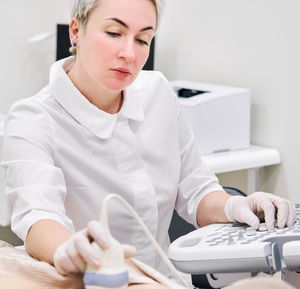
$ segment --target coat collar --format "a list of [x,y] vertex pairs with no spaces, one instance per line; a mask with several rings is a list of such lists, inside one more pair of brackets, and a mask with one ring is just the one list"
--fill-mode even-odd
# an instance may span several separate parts
[[67,73],[74,64],[75,58],[73,57],[69,57],[53,64],[50,71],[50,75],[49,88],[51,93],[63,108],[75,119],[94,134],[103,139],[107,139],[111,136],[117,121],[120,118],[125,118],[137,121],[144,121],[144,115],[142,105],[136,89],[132,89],[133,83],[124,92],[124,97],[122,106],[119,112],[115,114],[110,114],[99,109],[87,100],[87,98],[77,89],[68,76]]

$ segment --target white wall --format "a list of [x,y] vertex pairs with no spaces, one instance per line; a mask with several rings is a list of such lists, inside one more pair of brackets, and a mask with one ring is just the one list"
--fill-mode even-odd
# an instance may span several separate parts
[[68,0],[0,0],[0,7],[1,15],[0,20],[1,34],[0,57],[0,81],[1,85],[0,100],[0,113],[6,113],[12,102],[18,99],[32,95],[48,82],[48,78],[49,68],[55,59],[55,38],[35,45],[27,43],[27,39],[31,36],[45,31],[52,32],[56,32],[56,23],[68,23],[69,19]]
[[[300,146],[300,134],[298,130],[300,122],[299,110],[300,106],[300,0],[294,0],[184,0],[167,0],[167,7],[158,36],[156,67],[167,75],[169,79],[188,79],[250,88],[252,92],[252,143],[273,147],[279,149],[282,159],[282,164],[264,169],[261,174],[261,189],[285,196],[296,202],[300,202],[299,180]],[[219,175],[222,185],[237,185],[246,189],[246,176],[244,172]]]

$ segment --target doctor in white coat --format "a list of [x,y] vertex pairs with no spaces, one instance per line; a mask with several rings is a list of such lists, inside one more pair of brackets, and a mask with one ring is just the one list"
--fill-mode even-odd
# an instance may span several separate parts
[[[141,217],[165,252],[169,246],[168,230],[174,208],[185,219],[196,227],[218,222],[241,221],[255,227],[259,226],[258,214],[263,213],[268,228],[272,230],[276,217],[279,227],[292,226],[295,220],[295,214],[289,201],[270,194],[259,192],[246,197],[233,197],[224,192],[217,179],[201,159],[190,130],[185,123],[177,99],[168,82],[161,73],[141,71],[148,57],[150,44],[158,25],[161,9],[161,2],[157,0],[75,0],[73,6],[70,27],[70,40],[76,55],[57,62],[51,67],[49,84],[34,96],[19,101],[13,105],[6,119],[3,157],[7,175],[7,194],[13,205],[12,228],[25,243],[27,251],[35,258],[55,265],[61,274],[76,274],[84,271],[87,263],[97,268],[101,266],[101,261],[94,257],[90,241],[94,240],[104,249],[109,247],[107,236],[101,224],[97,221],[102,200],[110,193],[117,193],[127,200]],[[139,259],[168,276],[170,272],[160,260],[148,240],[127,211],[116,203],[109,208],[112,235],[121,242],[135,247]],[[130,256],[134,252],[129,246],[125,251]]]

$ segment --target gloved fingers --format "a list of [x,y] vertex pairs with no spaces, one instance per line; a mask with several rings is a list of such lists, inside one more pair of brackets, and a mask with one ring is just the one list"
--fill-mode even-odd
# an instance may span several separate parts
[[236,218],[236,220],[242,223],[245,223],[254,228],[257,229],[259,228],[260,221],[259,219],[254,213],[249,206],[243,206],[239,208],[239,213]]
[[130,245],[122,244],[122,245],[124,252],[124,256],[126,259],[134,257],[136,254],[136,249],[135,247]]
[[70,258],[66,257],[61,263],[58,267],[56,266],[58,272],[62,274],[63,275],[70,275],[70,273],[78,273],[78,269],[75,264],[74,264]]
[[270,198],[262,198],[258,200],[257,210],[262,210],[264,213],[264,215],[266,226],[268,230],[272,230],[274,229],[275,217],[275,208]]
[[74,242],[69,243],[66,249],[66,253],[68,256],[70,260],[74,265],[76,267],[76,271],[69,271],[73,273],[84,272],[86,267],[86,264],[82,258],[75,244],[76,240],[74,240]]
[[294,225],[296,221],[296,213],[294,209],[294,207],[291,202],[288,202],[289,208],[289,213],[287,222],[287,226],[290,227]]
[[54,255],[54,265],[56,269],[59,273],[63,275],[67,275],[72,272],[76,272],[77,270],[76,266],[75,265],[71,260],[67,254],[65,248],[65,246],[60,246],[56,251]]
[[100,222],[96,221],[92,221],[88,223],[87,229],[87,233],[88,237],[91,237],[98,245],[104,249],[108,249],[110,245],[108,234]]
[[[287,200],[273,194],[262,192],[256,192],[248,196],[253,199],[252,200],[252,205],[258,212],[263,209],[261,208],[261,204],[266,202],[264,201],[268,200],[272,202],[272,203],[276,208],[278,212],[277,213],[277,219],[278,227],[282,229],[285,225],[289,226],[293,226],[296,220],[296,214],[294,210],[293,206],[290,201]],[[271,213],[270,214],[270,219],[274,219]],[[268,220],[268,215],[267,218]]]
[[259,225],[260,222],[258,218],[253,212],[251,208],[251,201],[249,201],[249,197],[235,196],[231,196],[227,201],[224,208],[224,211],[228,220],[231,221],[237,221],[242,223],[246,223],[252,227],[258,229]]
[[282,229],[283,228],[287,225],[288,219],[290,214],[289,210],[290,210],[289,202],[287,200],[280,198],[278,198],[274,201],[273,202],[274,205],[277,209],[277,222],[278,228]]
[[[101,266],[101,260],[97,258],[94,250],[91,244],[88,239],[85,235],[77,235],[75,239],[73,244],[74,244],[75,251],[78,253],[75,257],[79,265],[80,263],[80,267],[82,270],[82,265],[81,263],[82,261],[85,267],[85,263],[87,263],[97,269]],[[81,260],[81,261],[78,260],[82,259]]]

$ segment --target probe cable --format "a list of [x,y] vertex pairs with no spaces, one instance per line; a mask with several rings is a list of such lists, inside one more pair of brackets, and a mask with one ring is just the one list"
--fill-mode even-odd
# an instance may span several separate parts
[[104,199],[101,210],[100,215],[100,220],[103,225],[108,230],[108,234],[110,234],[111,235],[108,224],[107,213],[107,206],[109,201],[114,198],[118,200],[126,207],[137,222],[140,226],[146,235],[150,240],[157,251],[163,260],[172,272],[184,287],[189,288],[186,283],[179,274],[169,259],[159,245],[149,230],[145,225],[142,220],[134,210],[125,199],[124,199],[120,196],[116,194],[110,194]]

